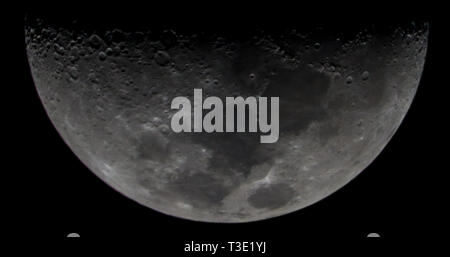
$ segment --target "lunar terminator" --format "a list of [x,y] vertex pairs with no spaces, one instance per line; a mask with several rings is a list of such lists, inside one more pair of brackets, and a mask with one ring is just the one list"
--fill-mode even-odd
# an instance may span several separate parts
[[[136,29],[100,28],[96,30],[29,17],[25,26],[27,51],[32,74],[39,95],[50,119],[66,143],[85,165],[107,184],[129,198],[154,210],[181,218],[212,222],[247,222],[279,216],[301,209],[323,199],[349,182],[375,159],[398,128],[412,101],[422,73],[427,46],[428,24],[424,22],[372,25],[342,32],[335,29],[319,28],[263,30],[250,30],[238,36],[220,30],[203,32],[178,29]],[[170,121],[175,112],[170,107],[171,99],[180,95],[192,97],[193,88],[202,87],[205,96],[247,96],[279,97],[280,133],[278,142],[271,144],[261,144],[256,133],[174,133],[170,128]]]

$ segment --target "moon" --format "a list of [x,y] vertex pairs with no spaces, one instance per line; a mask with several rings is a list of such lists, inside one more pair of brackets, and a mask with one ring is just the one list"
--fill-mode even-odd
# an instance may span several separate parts
[[[238,35],[226,30],[208,31],[174,28],[104,28],[94,29],[71,23],[48,22],[45,18],[29,17],[25,24],[25,37],[28,57],[35,86],[47,113],[58,132],[77,157],[99,178],[125,196],[156,211],[177,217],[196,221],[230,223],[262,220],[299,210],[323,199],[344,186],[368,166],[384,148],[399,126],[413,99],[421,77],[427,48],[428,22],[359,25],[344,31],[319,26],[297,29],[251,29]],[[204,96],[243,96],[277,96],[280,100],[280,137],[275,144],[261,144],[256,133],[176,133],[171,130],[170,121],[175,111],[170,108],[171,100],[178,96],[193,97],[193,88],[202,88]]]

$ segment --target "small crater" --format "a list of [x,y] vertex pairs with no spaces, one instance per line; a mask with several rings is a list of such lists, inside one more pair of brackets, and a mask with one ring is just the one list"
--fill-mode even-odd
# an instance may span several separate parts
[[369,77],[370,75],[368,71],[364,71],[361,76],[362,80],[364,80],[364,81],[368,79],[369,79]]
[[106,54],[102,51],[101,51],[98,56],[99,60],[101,61],[105,61],[106,59]]
[[348,76],[346,79],[346,83],[349,84],[351,84],[353,81],[353,77],[352,76]]
[[166,52],[162,51],[158,51],[155,55],[155,57],[154,57],[157,64],[161,66],[167,66],[165,65],[169,64],[170,58],[169,54]]
[[321,48],[321,44],[320,43],[316,43],[315,42],[314,47],[315,50],[319,50]]
[[103,43],[101,38],[98,35],[94,34],[93,35],[89,37],[89,43],[91,47],[97,50],[100,49],[100,48],[102,44]]
[[74,66],[70,66],[68,69],[68,72],[70,76],[73,80],[77,80],[79,75],[79,73],[78,69]]
[[114,52],[113,49],[109,48],[108,47],[105,51],[106,55],[108,56],[112,56]]

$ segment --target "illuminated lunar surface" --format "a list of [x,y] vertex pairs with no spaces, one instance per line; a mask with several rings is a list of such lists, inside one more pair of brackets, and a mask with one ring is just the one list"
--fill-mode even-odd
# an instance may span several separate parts
[[[107,184],[129,198],[154,210],[178,217],[208,222],[245,222],[270,218],[301,209],[326,197],[346,184],[368,166],[386,145],[400,124],[410,105],[420,80],[427,47],[428,27],[426,23],[410,23],[392,26],[369,26],[343,35],[333,30],[314,28],[309,30],[251,31],[244,37],[236,37],[228,33],[202,33],[173,30],[123,30],[112,28],[95,32],[32,19],[25,25],[26,43],[30,66],[37,90],[50,119],[64,140],[85,165]],[[208,96],[280,96],[280,138],[276,144],[259,144],[259,133],[174,133],[170,127],[170,120],[175,111],[170,109],[171,100],[177,96],[186,96],[193,100],[193,88],[202,88],[204,99]]]

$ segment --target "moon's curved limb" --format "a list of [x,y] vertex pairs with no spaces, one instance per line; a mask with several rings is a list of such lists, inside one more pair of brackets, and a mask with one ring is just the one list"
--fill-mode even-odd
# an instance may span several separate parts
[[[246,222],[274,217],[300,209],[322,199],[346,184],[374,160],[399,126],[415,94],[423,67],[427,45],[428,25],[424,23],[406,24],[391,28],[369,28],[344,37],[330,30],[324,40],[324,32],[313,29],[306,31],[286,30],[282,33],[256,31],[247,38],[234,39],[220,34],[197,34],[171,30],[159,31],[122,31],[114,29],[95,34],[34,20],[26,24],[26,41],[31,70],[40,97],[51,120],[65,141],[79,158],[101,179],[120,192],[143,205],[170,215],[195,220],[217,222]],[[202,88],[206,96],[280,96],[280,140],[274,144],[260,144],[258,135],[247,133],[235,134],[173,133],[170,128],[170,101],[177,96],[192,96],[193,88]]]

